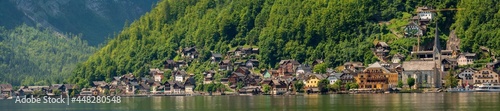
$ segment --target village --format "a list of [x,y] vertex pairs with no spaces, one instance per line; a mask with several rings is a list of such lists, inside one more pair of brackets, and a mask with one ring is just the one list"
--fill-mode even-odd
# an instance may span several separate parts
[[[114,77],[109,81],[91,81],[91,87],[85,88],[80,88],[73,84],[53,84],[49,86],[21,86],[15,90],[11,84],[0,84],[1,98],[6,98],[14,96],[40,95],[55,96],[61,95],[82,96],[98,96],[103,95],[126,96],[175,96],[198,95],[287,95],[310,94],[357,93],[391,93],[414,92],[444,92],[449,88],[472,89],[479,84],[488,83],[499,83],[499,61],[492,55],[492,61],[486,64],[481,64],[481,68],[469,67],[478,60],[478,54],[460,51],[460,39],[452,31],[445,45],[445,50],[441,47],[437,29],[432,44],[416,45],[410,54],[389,54],[391,48],[388,43],[381,41],[375,42],[371,51],[380,61],[366,64],[361,61],[353,61],[345,62],[341,67],[328,67],[323,59],[316,59],[309,64],[301,63],[292,59],[282,60],[278,63],[279,67],[275,69],[259,69],[259,60],[254,56],[259,54],[259,48],[255,47],[240,46],[224,53],[212,52],[210,60],[216,70],[206,70],[201,74],[190,73],[184,70],[199,57],[199,53],[196,47],[181,48],[178,52],[183,59],[177,60],[167,60],[163,62],[163,67],[151,68],[146,77],[136,77],[131,73]],[[431,7],[418,7],[417,13],[404,28],[406,37],[418,37],[425,35],[428,25],[434,15]],[[450,81],[445,77],[451,75],[457,82],[455,87],[446,87]],[[487,47],[481,47],[482,53],[494,55]],[[194,75],[203,75],[203,80],[196,80]]]

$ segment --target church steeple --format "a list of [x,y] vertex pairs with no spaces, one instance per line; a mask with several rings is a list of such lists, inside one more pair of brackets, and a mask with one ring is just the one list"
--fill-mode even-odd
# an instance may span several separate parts
[[440,41],[439,42],[438,27],[437,23],[436,21],[435,33],[434,44],[433,49],[434,55],[433,53],[434,57],[434,60],[436,60],[440,59],[441,52]]
[[435,34],[433,50],[433,53],[435,65],[434,70],[435,68],[435,79],[434,81],[436,86],[434,87],[441,87],[442,80],[444,76],[441,74],[444,74],[440,71],[442,70],[441,65],[442,58],[441,57],[441,49],[439,39],[438,30],[438,26],[436,21]]

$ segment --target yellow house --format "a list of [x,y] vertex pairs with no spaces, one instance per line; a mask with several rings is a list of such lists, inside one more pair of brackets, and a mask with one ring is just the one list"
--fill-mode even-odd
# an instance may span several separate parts
[[306,89],[311,88],[315,88],[319,87],[316,85],[318,84],[320,80],[324,79],[326,78],[322,75],[318,74],[312,74],[308,76],[306,80],[305,78],[304,84],[305,84],[304,88]]
[[386,69],[383,65],[378,62],[375,63],[371,64],[370,65],[370,66],[364,70],[355,77],[355,79],[361,89],[373,89],[386,90],[389,88],[396,87],[398,80],[398,76],[397,72]]

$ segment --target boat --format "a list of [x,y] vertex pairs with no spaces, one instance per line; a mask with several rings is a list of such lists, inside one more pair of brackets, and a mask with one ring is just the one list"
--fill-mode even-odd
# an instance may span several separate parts
[[445,91],[450,92],[474,92],[475,90],[474,89],[464,88],[449,88]]
[[499,84],[489,83],[482,83],[484,84],[476,85],[478,86],[474,88],[474,91],[479,92],[500,92],[500,86]]
[[458,86],[454,88],[450,88],[446,89],[446,92],[474,92],[473,86],[469,85],[467,85],[463,87],[459,86]]

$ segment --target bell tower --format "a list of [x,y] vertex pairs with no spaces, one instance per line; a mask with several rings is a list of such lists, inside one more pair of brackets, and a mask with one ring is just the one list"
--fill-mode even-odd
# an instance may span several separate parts
[[441,87],[442,81],[442,77],[445,77],[441,74],[443,74],[441,70],[441,63],[442,59],[441,54],[441,50],[439,38],[438,31],[438,26],[436,21],[435,34],[433,50],[433,59],[435,63],[435,68],[434,66],[435,72],[435,87]]

